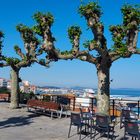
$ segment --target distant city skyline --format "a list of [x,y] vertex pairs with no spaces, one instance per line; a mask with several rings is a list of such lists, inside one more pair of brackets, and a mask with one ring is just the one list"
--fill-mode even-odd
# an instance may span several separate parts
[[[92,35],[90,30],[87,31],[87,27],[85,19],[80,17],[77,11],[80,4],[80,0],[75,1],[71,2],[66,0],[61,1],[61,3],[57,0],[45,0],[41,1],[35,0],[19,0],[21,1],[15,0],[10,1],[8,0],[1,0],[0,17],[0,28],[5,34],[3,53],[8,56],[12,56],[17,57],[14,51],[13,46],[16,44],[23,48],[23,43],[18,32],[16,30],[16,25],[20,23],[31,26],[35,24],[31,17],[36,11],[47,12],[51,12],[54,16],[55,20],[54,24],[52,28],[52,32],[56,39],[55,47],[61,50],[70,50],[72,46],[68,38],[67,34],[67,30],[69,26],[74,25],[78,25],[81,27],[83,34],[82,34],[80,43],[81,47],[85,40],[92,39]],[[43,86],[47,85],[54,86],[67,86],[65,87],[77,86],[90,87],[97,88],[98,83],[95,66],[86,62],[82,62],[78,60],[69,61],[62,61],[62,60],[55,63],[51,63],[49,68],[45,68],[37,64],[33,64],[32,67],[26,68],[21,69],[20,74],[21,79],[30,81],[33,84]],[[111,68],[110,75],[110,79],[114,79],[111,83],[111,88],[140,88],[140,55],[135,55],[131,58],[125,59],[121,59],[113,64]],[[119,0],[110,1],[98,0],[104,14],[102,16],[102,20],[105,26],[105,35],[108,41],[108,47],[111,47],[112,43],[112,38],[110,33],[108,29],[109,25],[114,25],[122,23],[122,16],[120,10],[121,6],[126,3],[135,4],[140,4],[139,0],[127,0],[117,1]],[[10,67],[6,68],[0,68],[0,77],[8,79],[10,78]],[[138,45],[140,49],[140,37],[139,37]],[[87,0],[83,0],[84,3]]]

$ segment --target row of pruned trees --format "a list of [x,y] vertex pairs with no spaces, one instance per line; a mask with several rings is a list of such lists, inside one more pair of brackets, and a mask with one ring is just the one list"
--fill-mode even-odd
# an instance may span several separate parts
[[[77,59],[88,62],[95,65],[97,70],[98,82],[98,103],[97,101],[98,112],[108,114],[109,112],[110,85],[110,69],[113,62],[121,58],[128,58],[135,54],[140,54],[140,50],[137,47],[138,36],[140,25],[140,8],[138,5],[134,6],[130,5],[124,5],[121,9],[123,20],[120,25],[114,25],[109,28],[112,35],[112,39],[114,42],[113,46],[107,43],[107,39],[104,34],[104,26],[100,19],[102,14],[100,6],[95,2],[91,2],[85,5],[82,4],[79,8],[80,15],[84,17],[86,21],[89,28],[93,34],[93,39],[87,41],[83,43],[85,50],[81,49],[80,44],[80,37],[82,32],[79,26],[73,26],[69,27],[68,31],[68,35],[70,40],[72,44],[72,49],[63,52],[56,48],[54,42],[55,42],[55,38],[52,34],[51,28],[54,22],[54,18],[52,14],[48,13],[44,14],[39,12],[33,16],[36,23],[32,28],[30,28],[21,24],[17,26],[17,30],[20,32],[22,39],[24,43],[25,53],[23,53],[19,47],[15,45],[15,52],[19,55],[21,59],[7,57],[3,56],[0,50],[0,59],[6,63],[1,63],[0,67],[1,66],[9,65],[13,69],[11,70],[12,86],[12,94],[11,107],[15,109],[18,105],[18,86],[19,71],[22,67],[26,67],[31,65],[32,63],[36,62],[44,66],[48,66],[50,62],[55,61],[62,60],[66,60],[71,59],[69,60]],[[46,53],[46,58],[39,60],[41,53]],[[2,39],[3,35],[1,32],[0,37]],[[1,40],[0,44],[2,47],[2,42]],[[41,41],[38,40],[40,37]]]

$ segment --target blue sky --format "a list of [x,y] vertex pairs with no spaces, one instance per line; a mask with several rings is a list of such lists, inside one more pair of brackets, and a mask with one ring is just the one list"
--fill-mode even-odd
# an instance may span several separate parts
[[[87,32],[87,27],[85,19],[80,17],[77,11],[80,4],[80,0],[19,0],[1,0],[0,9],[0,28],[5,34],[3,53],[10,56],[16,56],[14,52],[13,45],[17,44],[23,48],[23,43],[18,32],[16,30],[15,26],[20,23],[31,26],[34,25],[34,20],[33,22],[32,15],[37,11],[46,12],[50,12],[54,15],[55,19],[52,29],[53,34],[56,39],[56,47],[62,50],[70,49],[71,45],[67,35],[67,30],[69,26],[74,25],[78,25],[82,28],[81,45],[85,40],[92,39],[92,35],[89,29]],[[72,61],[61,61],[51,64],[49,69],[43,67],[36,64],[29,68],[23,68],[20,72],[20,76],[22,79],[30,81],[32,84],[41,85],[67,86],[87,86],[91,87],[96,88],[98,83],[97,79],[96,70],[95,66],[86,62],[83,62],[76,60]],[[110,75],[111,79],[114,79],[110,86],[113,88],[140,88],[140,56],[136,55],[129,59],[121,59],[112,64]],[[121,24],[122,20],[122,16],[120,10],[121,6],[125,3],[136,4],[140,4],[139,0],[97,0],[102,8],[103,14],[101,19],[105,26],[105,34],[108,41],[108,47],[110,47],[112,43],[111,38],[110,32],[108,30],[109,25]],[[3,77],[9,79],[9,74],[10,68],[0,68],[0,77]],[[140,47],[140,43],[138,43],[139,48]],[[82,1],[86,2],[88,1],[84,0]]]

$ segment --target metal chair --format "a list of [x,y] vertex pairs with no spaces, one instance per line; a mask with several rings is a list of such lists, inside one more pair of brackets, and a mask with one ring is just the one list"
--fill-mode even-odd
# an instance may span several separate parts
[[68,137],[69,139],[72,125],[77,127],[77,133],[79,133],[79,140],[81,140],[81,136],[82,126],[86,125],[86,124],[82,122],[84,121],[82,121],[80,113],[72,112],[71,115],[70,127],[69,128]]
[[138,121],[134,120],[125,120],[124,127],[124,140],[125,140],[126,136],[127,135],[132,137],[133,140],[133,136],[135,139],[138,138],[138,140],[140,140],[140,134],[138,125]]
[[[93,126],[95,114],[92,113],[94,112],[91,112],[89,107],[88,107],[86,112],[83,112],[83,111],[82,107],[79,108],[80,112],[82,121],[86,124],[85,127],[85,132],[88,132],[88,134],[90,130],[90,133],[92,133],[91,126],[93,129]],[[87,130],[88,128],[88,131]]]
[[[125,120],[137,120],[136,116],[134,116],[134,115],[131,110],[122,109],[120,119],[120,129],[124,127]],[[133,118],[130,116],[133,114]]]
[[112,138],[114,135],[114,123],[112,126],[111,123],[110,116],[109,116],[102,114],[97,114],[96,117],[96,123],[94,129],[95,127],[95,133],[94,137],[95,139],[96,132],[97,130],[100,134],[101,133],[105,134],[107,131],[107,139],[109,139],[110,133],[111,131],[112,133]]

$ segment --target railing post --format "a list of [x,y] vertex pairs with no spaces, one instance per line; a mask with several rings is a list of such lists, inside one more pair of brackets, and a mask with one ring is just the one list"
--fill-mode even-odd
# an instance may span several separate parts
[[73,99],[73,112],[75,109],[75,96]]
[[91,102],[92,102],[91,106],[92,110],[92,116],[93,114],[93,98],[91,98]]
[[140,101],[138,99],[138,117],[139,119],[139,115],[140,111],[139,113],[140,109],[140,106],[139,105]]
[[114,116],[114,112],[115,104],[115,100],[113,98],[113,118]]

